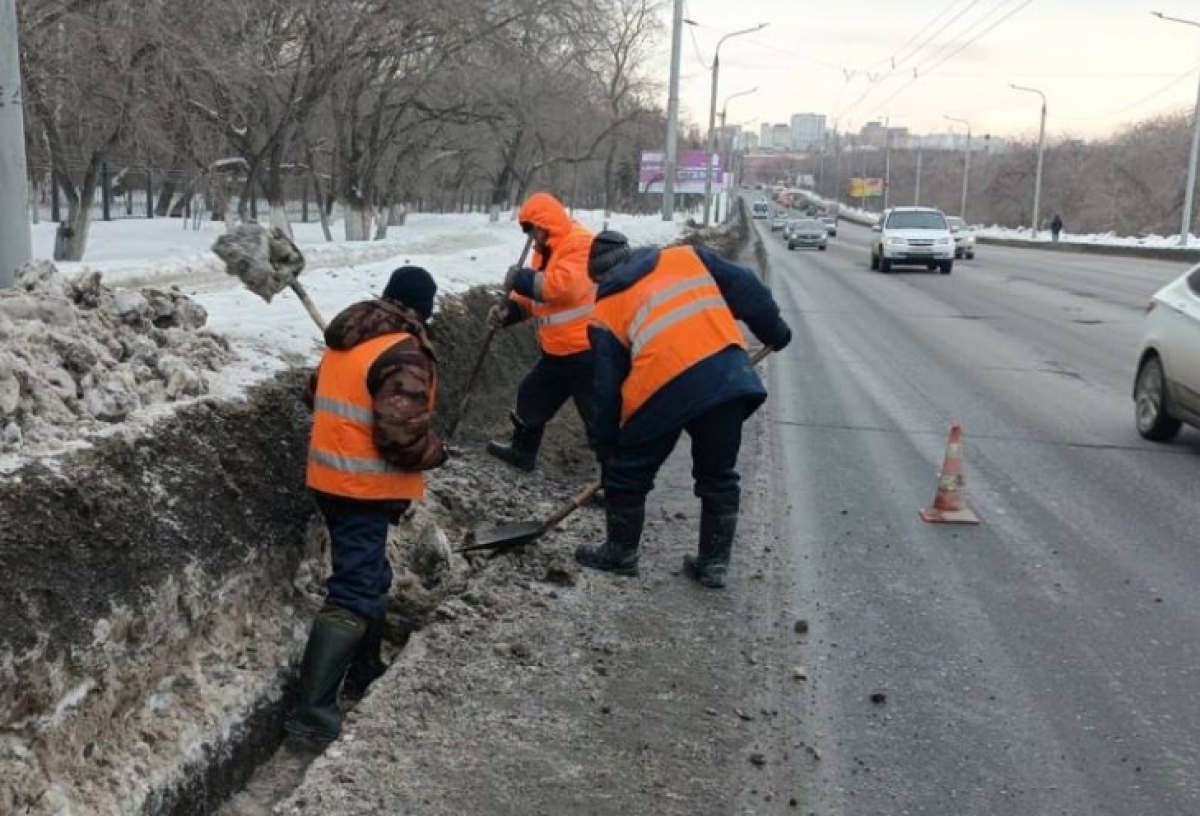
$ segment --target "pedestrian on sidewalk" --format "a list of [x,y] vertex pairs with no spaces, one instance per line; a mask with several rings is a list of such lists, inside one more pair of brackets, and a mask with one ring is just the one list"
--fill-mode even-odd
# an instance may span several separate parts
[[589,335],[595,359],[596,440],[606,498],[607,536],[602,546],[581,545],[574,556],[582,566],[623,575],[637,575],[646,499],[657,473],[685,430],[690,436],[696,495],[702,500],[698,552],[684,560],[686,574],[707,588],[724,587],[738,520],[740,492],[737,462],[744,421],[766,401],[767,393],[748,357],[738,319],[765,345],[781,351],[793,336],[769,290],[750,270],[726,261],[706,248],[682,246],[631,252],[624,234],[605,231],[594,238],[588,271],[599,284]]
[[490,325],[505,328],[528,319],[535,319],[541,355],[519,386],[515,410],[509,414],[514,428],[510,442],[489,442],[488,453],[525,472],[534,471],[545,427],[569,398],[573,400],[591,441],[592,410],[592,356],[587,337],[587,324],[594,303],[595,286],[587,274],[588,255],[593,233],[571,219],[561,202],[546,192],[533,193],[517,214],[522,230],[534,240],[532,268],[510,267],[504,286],[511,295],[489,313]]
[[387,557],[388,529],[411,504],[425,496],[424,471],[443,465],[447,452],[432,426],[437,388],[436,358],[425,332],[432,311],[437,287],[428,271],[407,265],[394,271],[380,299],[354,303],[335,317],[325,332],[326,349],[305,398],[314,410],[306,481],[326,522],[331,540],[332,575],[327,579],[327,598],[313,623],[303,658],[294,710],[284,725],[291,735],[329,742],[340,736],[339,688],[349,697],[358,697],[386,668],[381,656],[383,620],[393,574]]
[[1059,214],[1056,213],[1051,222],[1050,226],[1053,242],[1058,242],[1060,239],[1060,235],[1063,229],[1063,222]]

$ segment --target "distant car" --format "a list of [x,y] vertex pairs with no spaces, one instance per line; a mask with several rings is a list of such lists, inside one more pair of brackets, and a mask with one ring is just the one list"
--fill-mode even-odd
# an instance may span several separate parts
[[825,225],[816,219],[802,219],[789,223],[787,233],[787,246],[790,251],[798,247],[813,247],[821,251],[826,250],[828,236]]
[[770,215],[770,204],[764,199],[760,199],[752,203],[752,217],[755,219],[759,219],[768,218]]
[[968,226],[962,218],[947,215],[946,219],[955,240],[955,258],[973,260],[975,256],[976,239],[972,229]]
[[870,250],[870,268],[886,273],[900,265],[920,265],[947,275],[952,272],[955,255],[954,241],[944,214],[940,210],[924,207],[896,207],[885,211],[877,224],[872,227],[873,235]]
[[1183,423],[1200,428],[1200,266],[1196,266],[1154,294],[1143,319],[1137,371],[1133,391],[1136,427],[1142,438],[1166,443],[1178,436]]
[[837,237],[838,218],[836,215],[822,214],[816,218],[824,225],[829,236],[833,237]]
[[770,223],[770,231],[780,231],[784,229],[788,222],[787,215],[781,212],[772,217]]

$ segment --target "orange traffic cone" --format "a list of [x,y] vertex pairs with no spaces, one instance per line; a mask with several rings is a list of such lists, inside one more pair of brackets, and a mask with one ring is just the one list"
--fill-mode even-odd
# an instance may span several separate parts
[[933,505],[919,514],[928,523],[981,524],[980,519],[966,506],[964,498],[965,480],[962,470],[962,461],[963,451],[961,426],[954,422],[951,427],[944,460]]

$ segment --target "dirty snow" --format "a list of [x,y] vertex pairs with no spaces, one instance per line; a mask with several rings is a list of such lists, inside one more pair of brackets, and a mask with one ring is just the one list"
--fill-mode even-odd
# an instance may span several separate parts
[[[286,291],[268,304],[225,273],[223,262],[209,249],[224,230],[224,224],[204,223],[195,231],[178,219],[130,220],[93,224],[84,262],[39,265],[28,287],[38,292],[7,292],[0,310],[0,334],[9,350],[0,360],[0,473],[17,468],[23,457],[53,455],[84,444],[89,433],[141,427],[164,415],[163,403],[185,401],[208,394],[231,399],[285,367],[314,363],[321,350],[321,337],[297,297]],[[428,267],[444,293],[457,293],[476,285],[499,283],[524,246],[524,235],[506,213],[494,224],[485,214],[415,215],[381,242],[324,242],[318,224],[295,224],[295,238],[307,261],[300,279],[326,319],[357,300],[378,295],[395,266],[411,263]],[[597,211],[579,211],[574,217],[595,231],[606,226],[624,231],[634,244],[662,244],[678,238],[683,221],[665,222],[658,216],[605,215]],[[44,259],[52,253],[53,224],[34,225],[34,257]]]
[[22,451],[33,454],[62,450],[83,432],[108,424],[122,422],[143,406],[200,396],[208,392],[207,375],[235,358],[222,339],[200,331],[208,318],[204,309],[182,293],[151,288],[114,290],[104,286],[98,273],[86,273],[71,281],[64,279],[52,263],[42,261],[20,270],[16,287],[0,293],[0,447],[0,452]]

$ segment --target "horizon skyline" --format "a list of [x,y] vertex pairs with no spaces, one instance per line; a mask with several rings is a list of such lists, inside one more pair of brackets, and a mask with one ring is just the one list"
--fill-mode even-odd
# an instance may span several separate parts
[[[1200,10],[1188,11],[1179,0],[1054,0],[1053,6],[1044,0],[911,0],[901,8],[887,0],[862,0],[852,9],[822,9],[813,25],[795,0],[749,0],[735,6],[716,0],[686,0],[683,15],[699,24],[683,26],[681,46],[680,120],[707,130],[713,50],[720,36],[764,21],[764,30],[727,39],[721,48],[718,113],[730,96],[757,86],[758,91],[728,103],[728,123],[756,132],[763,122],[789,124],[792,113],[824,113],[830,131],[857,132],[866,122],[891,120],[891,126],[929,134],[963,132],[963,126],[943,120],[948,114],[970,120],[972,132],[1015,140],[1037,139],[1041,101],[1035,94],[1013,90],[1012,84],[1040,89],[1047,97],[1047,141],[1105,138],[1157,116],[1193,113],[1200,74],[1200,30],[1154,18],[1151,11],[1200,21]],[[662,15],[664,30],[652,57],[664,108],[670,57],[671,2],[667,2]],[[1069,53],[1061,46],[1062,31],[1071,31]],[[875,24],[864,32],[862,20]]]

